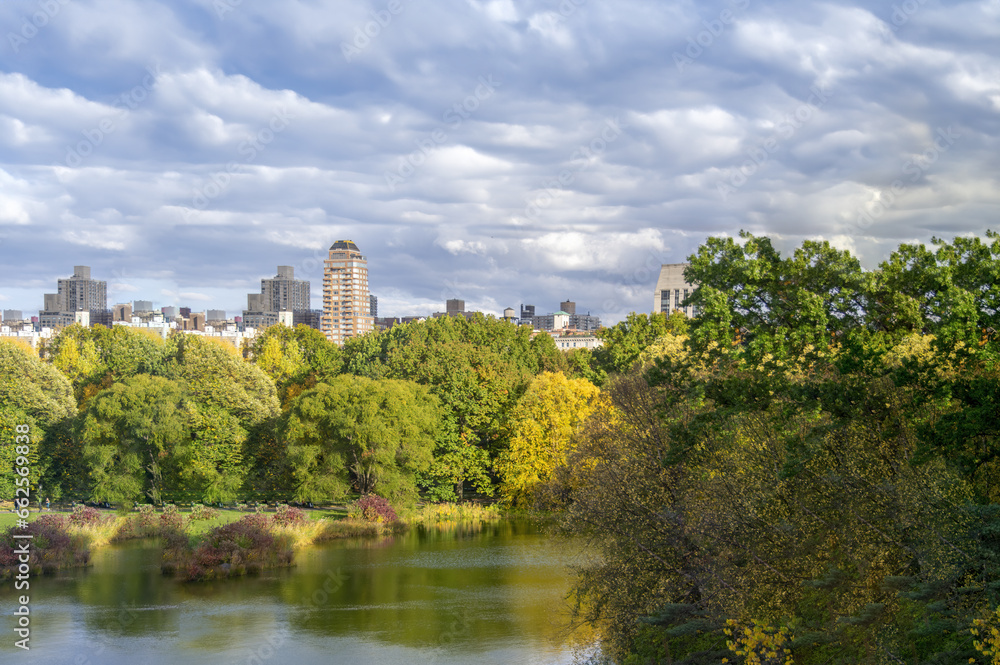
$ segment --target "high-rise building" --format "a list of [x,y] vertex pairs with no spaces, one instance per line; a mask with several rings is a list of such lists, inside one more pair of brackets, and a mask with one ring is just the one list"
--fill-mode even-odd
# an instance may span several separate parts
[[531,324],[532,320],[535,316],[535,309],[534,305],[527,305],[521,304],[520,309],[520,324]]
[[685,281],[684,270],[690,264],[683,263],[679,264],[662,264],[661,270],[654,293],[653,313],[663,312],[669,315],[676,310],[680,310],[690,317],[697,316],[697,310],[694,306],[683,307],[681,303],[694,291],[695,286]]
[[261,280],[261,292],[257,294],[248,294],[248,307],[243,313],[242,321],[245,328],[263,329],[279,323],[290,327],[302,323],[318,328],[319,324],[314,310],[310,310],[310,282],[306,280],[296,280],[294,276],[294,268],[290,266],[278,266],[275,278],[266,278]]
[[322,330],[322,310],[298,310],[293,313],[293,326],[304,325],[317,330]]
[[278,312],[283,311],[301,311],[310,309],[310,283],[306,280],[295,280],[294,275],[294,268],[290,266],[278,266],[277,275],[273,278],[261,280],[261,290],[264,311]]
[[[38,313],[42,326],[57,327],[78,323],[89,326],[92,320],[110,325],[111,314],[107,307],[107,285],[105,281],[91,279],[91,270],[89,266],[74,266],[74,275],[66,279],[58,279],[57,294],[44,294],[44,308]],[[82,312],[87,312],[86,318],[78,315]]]
[[23,313],[19,310],[8,309],[3,311],[3,323],[20,323],[23,319]]
[[574,301],[564,301],[560,303],[560,310],[566,312],[567,314],[574,315],[576,314],[576,305]]
[[333,343],[342,344],[347,339],[364,334],[374,329],[374,321],[371,312],[367,261],[353,241],[347,240],[338,240],[330,248],[328,258],[324,263],[323,300],[323,332]]
[[133,303],[133,313],[148,312],[153,312],[152,301],[139,300],[135,300]]
[[370,314],[373,319],[378,319],[378,298],[374,295],[369,295],[370,303]]
[[210,309],[206,311],[206,318],[207,322],[222,322],[227,320],[226,310]]
[[107,282],[91,279],[91,270],[89,266],[74,266],[74,274],[72,278],[58,280],[58,292],[64,311],[107,310]]

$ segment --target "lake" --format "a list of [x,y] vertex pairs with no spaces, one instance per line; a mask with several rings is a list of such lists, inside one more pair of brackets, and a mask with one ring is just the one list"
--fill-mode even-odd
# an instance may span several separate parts
[[565,637],[566,595],[572,579],[568,568],[581,549],[569,541],[547,535],[534,523],[516,521],[451,529],[419,528],[385,539],[337,541],[297,552],[296,566],[251,577],[202,583],[183,583],[160,574],[159,548],[155,542],[131,542],[94,551],[92,567],[31,580],[31,652],[14,648],[14,581],[3,582],[0,591],[4,612],[0,662],[78,665],[249,664],[376,663],[380,665],[435,663],[559,664],[573,662]]

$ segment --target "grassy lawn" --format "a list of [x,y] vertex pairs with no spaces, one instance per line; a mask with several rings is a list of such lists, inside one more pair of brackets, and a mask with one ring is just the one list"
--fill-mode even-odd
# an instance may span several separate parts
[[[189,521],[188,533],[195,536],[199,536],[216,527],[238,520],[245,515],[252,514],[253,510],[242,511],[223,509],[218,517],[208,520]],[[313,520],[318,520],[326,518],[333,520],[343,519],[348,515],[346,506],[334,506],[322,509],[306,509],[306,514]],[[5,512],[0,512],[0,532],[15,525],[19,518],[13,513],[9,512],[9,503],[6,508],[0,506]],[[61,514],[67,516],[72,513],[67,510],[63,511],[51,510],[52,511],[30,509],[28,521],[32,521],[45,514]],[[116,510],[102,510],[101,514],[116,516]],[[181,514],[188,515],[191,511],[181,509]]]
[[[18,516],[10,512],[8,507],[5,512],[0,513],[0,531],[6,530],[8,528],[16,525],[18,519]],[[60,514],[56,511],[47,511],[43,510],[40,512],[36,510],[31,510],[27,521],[32,521],[41,515],[46,514]],[[70,513],[66,512],[61,514],[67,515]]]

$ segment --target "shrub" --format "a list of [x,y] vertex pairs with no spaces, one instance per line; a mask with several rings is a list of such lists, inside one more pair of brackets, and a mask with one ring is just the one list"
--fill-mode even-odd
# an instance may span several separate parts
[[185,517],[181,515],[176,506],[172,504],[164,505],[164,511],[160,516],[160,527],[162,531],[183,531],[185,526]]
[[69,522],[74,525],[80,526],[97,524],[101,520],[102,516],[101,512],[94,508],[79,504],[74,507],[73,513],[69,517]]
[[139,505],[138,515],[134,517],[135,524],[143,531],[155,531],[158,527],[158,521],[155,507],[149,504]]
[[138,512],[129,516],[125,519],[122,527],[115,536],[115,540],[125,540],[133,538],[147,538],[161,535],[161,522],[154,506],[149,504],[138,505]]
[[201,504],[197,504],[193,506],[189,519],[194,521],[215,519],[220,515],[220,511],[212,507]]
[[273,518],[273,522],[277,525],[282,526],[290,526],[301,525],[307,523],[309,519],[305,512],[300,509],[283,504],[278,506],[277,511]]
[[379,495],[368,494],[361,497],[353,504],[349,510],[349,514],[353,517],[359,518],[369,522],[389,523],[396,522],[398,518],[395,511],[387,500]]
[[5,577],[13,575],[21,563],[18,549],[25,540],[14,538],[15,530],[18,535],[29,534],[33,536],[29,549],[28,565],[32,574],[43,572],[53,572],[59,569],[88,564],[90,553],[85,542],[75,542],[68,531],[69,521],[61,515],[43,515],[23,528],[10,527],[0,537],[0,574]]
[[213,528],[207,535],[205,541],[198,545],[185,568],[185,578],[189,580],[210,579],[217,576],[237,575],[272,567],[291,565],[294,551],[284,541],[277,538],[269,531],[273,520],[264,514],[247,515],[239,521]]

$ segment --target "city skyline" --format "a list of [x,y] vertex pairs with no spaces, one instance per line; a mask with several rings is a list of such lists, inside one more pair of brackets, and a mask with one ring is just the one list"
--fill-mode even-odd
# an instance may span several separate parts
[[[289,282],[304,283],[301,288],[312,298],[311,302],[315,303],[310,281],[296,279],[293,266],[278,265],[277,274],[260,279],[260,293],[249,293],[244,296],[245,303],[253,303],[259,307],[249,311],[262,312],[297,311],[295,307],[263,307],[265,301],[283,302],[281,296],[275,293],[275,284],[285,280]],[[145,311],[176,310],[186,305],[162,304],[156,301],[138,297],[124,300],[118,300],[105,296],[102,309],[113,310],[122,306],[142,305],[136,312]],[[227,310],[214,307],[210,304],[204,304],[199,308],[186,306],[189,310],[207,314],[211,312],[221,312],[227,314],[227,318],[245,317],[248,310],[247,304],[234,310]],[[44,303],[56,297],[52,294],[43,294],[43,307],[32,309],[3,308],[3,310],[21,312],[23,320],[28,320],[39,315],[45,309]],[[92,267],[84,265],[75,265],[71,277],[57,279],[57,285],[61,287],[63,283],[80,277],[76,272],[85,271],[85,279],[91,279]],[[431,317],[433,313],[429,311],[420,314],[409,314],[403,315],[388,313],[390,317],[416,316]],[[468,312],[477,312],[502,318],[504,314],[475,309]],[[92,280],[106,289],[107,281],[96,275]],[[300,298],[298,293],[284,295],[293,299]],[[527,304],[534,312],[535,307],[530,303],[519,303],[519,308]],[[64,307],[55,307],[59,311],[71,311]],[[542,305],[536,308],[541,312],[547,308]],[[322,311],[323,307],[313,307],[313,311]],[[567,305],[567,301],[560,301],[559,306]],[[378,294],[370,294],[374,302]],[[515,309],[509,305],[503,309]],[[558,307],[552,311],[559,311]],[[549,317],[554,312],[549,312]]]
[[[338,238],[352,237],[371,260],[371,288],[384,312],[403,315],[433,311],[452,297],[494,314],[523,302],[550,303],[586,292],[592,313],[611,324],[631,311],[646,311],[660,264],[682,263],[707,236],[747,231],[772,237],[780,250],[817,236],[853,252],[869,269],[900,243],[985,233],[1000,210],[1000,7],[995,0],[943,4],[857,0],[836,3],[730,0],[688,3],[627,0],[611,5],[580,0],[445,0],[426,8],[371,0],[259,3],[224,0],[149,1],[142,12],[105,0],[82,3],[0,3],[0,21],[9,27],[0,50],[0,308],[31,310],[69,265],[86,264],[108,281],[109,300],[154,299],[165,305],[213,306],[235,312],[275,264],[291,265],[299,276],[319,285],[326,248]],[[322,307],[317,287],[311,306]]]

